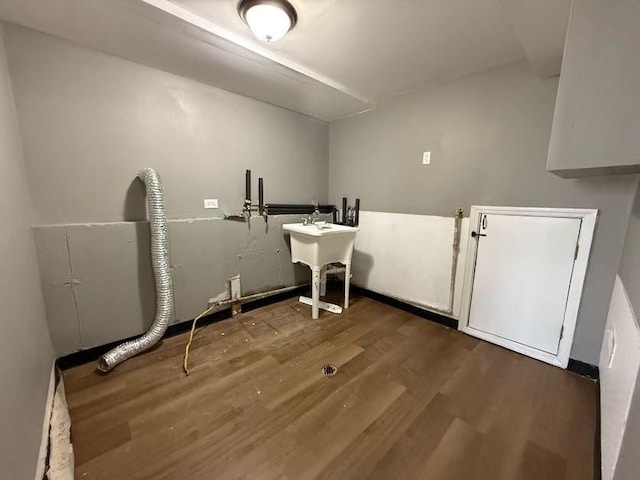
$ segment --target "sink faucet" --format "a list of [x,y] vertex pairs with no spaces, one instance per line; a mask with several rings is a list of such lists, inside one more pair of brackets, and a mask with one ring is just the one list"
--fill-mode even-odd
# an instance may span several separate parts
[[313,203],[314,207],[315,207],[314,211],[305,218],[302,218],[303,222],[303,225],[311,225],[315,224],[318,219],[320,218],[320,214],[318,202],[314,200]]

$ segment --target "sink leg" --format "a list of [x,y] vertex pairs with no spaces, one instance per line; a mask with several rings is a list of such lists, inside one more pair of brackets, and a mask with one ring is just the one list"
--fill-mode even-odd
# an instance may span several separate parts
[[322,268],[321,273],[320,294],[321,297],[324,297],[326,294],[327,271],[327,270],[326,266]]
[[312,319],[319,319],[319,299],[320,295],[321,273],[321,267],[313,267],[312,270]]
[[345,265],[345,269],[344,292],[344,307],[346,310],[349,306],[350,285],[351,273],[351,264],[349,263]]

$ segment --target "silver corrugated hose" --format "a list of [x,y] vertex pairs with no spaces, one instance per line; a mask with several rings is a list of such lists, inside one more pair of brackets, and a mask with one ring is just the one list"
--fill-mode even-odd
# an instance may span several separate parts
[[141,171],[137,176],[145,183],[151,236],[151,256],[156,288],[156,313],[154,322],[148,331],[139,338],[122,344],[108,352],[99,359],[98,369],[103,372],[108,372],[119,364],[156,344],[164,334],[173,315],[174,303],[172,281],[170,268],[168,232],[162,185],[159,175],[154,169],[148,168]]

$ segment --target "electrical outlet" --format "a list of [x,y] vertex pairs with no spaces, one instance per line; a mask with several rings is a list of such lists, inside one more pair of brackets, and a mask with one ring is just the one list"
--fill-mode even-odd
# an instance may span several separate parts
[[430,151],[427,151],[423,152],[423,158],[422,163],[423,165],[427,165],[430,164],[431,157],[431,153]]
[[216,199],[204,199],[204,208],[207,209],[217,209],[218,207],[218,200]]

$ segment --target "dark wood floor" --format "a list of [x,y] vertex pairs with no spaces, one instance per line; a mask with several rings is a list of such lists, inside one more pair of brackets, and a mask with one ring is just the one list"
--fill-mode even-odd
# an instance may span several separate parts
[[[593,480],[596,384],[564,371],[473,338],[364,297],[354,297],[351,308],[340,317],[323,311],[319,320],[310,320],[310,308],[290,299],[198,330],[191,354],[191,375],[185,378],[181,368],[185,334],[164,340],[159,348],[126,362],[105,377],[96,374],[92,363],[65,371],[64,377],[71,414],[77,478],[84,479],[436,479],[471,479]],[[334,377],[323,377],[320,367],[331,362],[340,368]]]

